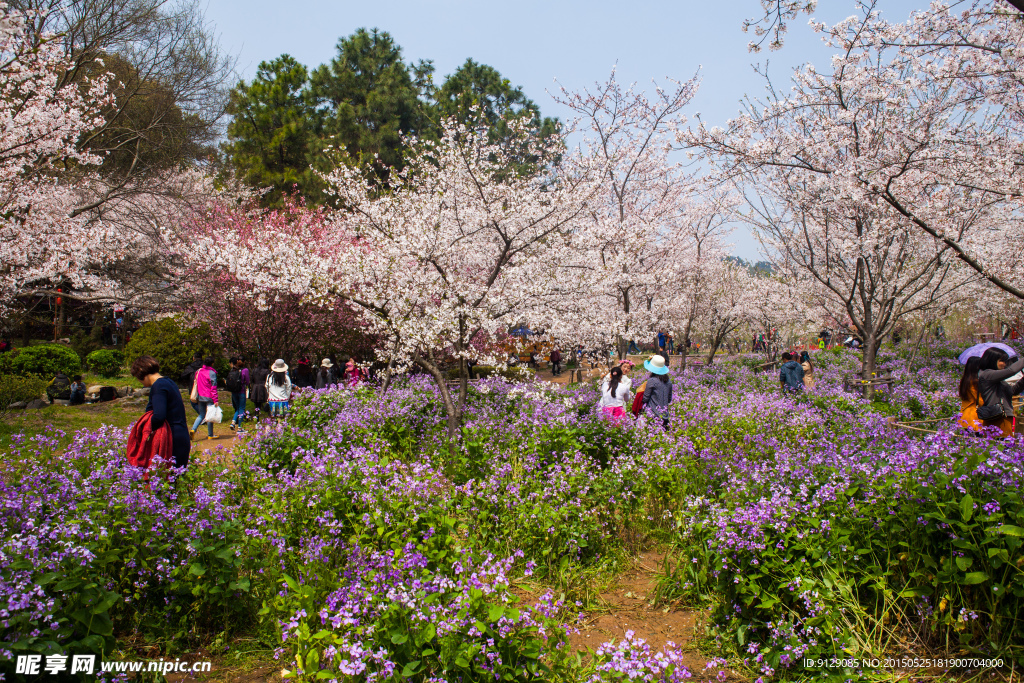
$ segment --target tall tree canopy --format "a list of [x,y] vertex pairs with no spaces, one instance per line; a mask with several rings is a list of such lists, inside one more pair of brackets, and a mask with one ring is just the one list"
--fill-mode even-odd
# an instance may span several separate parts
[[405,64],[401,49],[386,31],[359,29],[351,36],[338,41],[336,57],[329,63],[319,67],[312,72],[309,93],[319,115],[321,130],[327,141],[340,148],[371,177],[379,181],[387,180],[391,169],[403,168],[404,134],[422,135],[432,128],[427,99],[434,66],[428,61],[421,61],[415,65]]
[[265,203],[278,206],[285,196],[297,190],[301,195],[314,199],[319,197],[323,183],[310,167],[318,150],[315,135],[314,111],[306,92],[309,81],[307,68],[286,54],[274,60],[260,63],[256,76],[251,83],[240,82],[232,92],[228,110],[233,118],[227,127],[228,141],[223,147],[231,167],[241,180],[254,187],[269,188]]
[[[513,120],[544,139],[556,131],[558,120],[541,116],[539,107],[495,68],[468,59],[438,87],[434,85],[431,61],[407,62],[391,34],[375,29],[361,29],[338,41],[336,58],[310,72],[288,55],[262,64],[252,83],[240,82],[232,93],[230,112],[234,118],[227,131],[228,140],[222,147],[229,166],[246,184],[272,189],[263,197],[266,205],[279,206],[283,195],[297,191],[312,203],[322,203],[324,183],[317,172],[331,169],[341,156],[376,185],[386,182],[392,171],[405,168],[406,136],[430,139],[438,137],[444,119],[452,118],[470,127],[487,126],[490,141],[504,146],[521,137],[509,133],[509,125]],[[537,160],[507,149],[507,158],[514,159],[517,170],[532,168]]]

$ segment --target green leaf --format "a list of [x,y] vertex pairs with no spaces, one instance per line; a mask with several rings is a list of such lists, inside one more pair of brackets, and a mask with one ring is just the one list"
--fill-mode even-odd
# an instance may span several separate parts
[[189,567],[189,574],[197,576],[202,576],[206,573],[206,569],[201,563],[196,563]]
[[504,606],[500,605],[493,605],[490,609],[488,614],[488,618],[490,622],[497,622],[504,614]]
[[932,588],[926,586],[924,587],[920,587],[908,588],[900,592],[899,597],[907,598],[932,595]]
[[974,572],[967,574],[961,582],[964,585],[973,585],[982,583],[989,580],[988,574],[982,571]]
[[961,501],[960,508],[962,517],[965,522],[970,520],[973,514],[974,507],[974,498],[968,493]]
[[956,563],[960,570],[966,572],[974,562],[971,558],[963,557],[956,557]]
[[996,532],[1006,535],[1017,537],[1024,537],[1024,528],[1012,525],[1002,525],[996,529]]
[[406,643],[408,640],[408,635],[400,633],[394,633],[391,637],[391,642],[400,645]]
[[401,675],[405,678],[413,677],[419,668],[420,664],[420,660],[416,660],[406,664],[402,671]]

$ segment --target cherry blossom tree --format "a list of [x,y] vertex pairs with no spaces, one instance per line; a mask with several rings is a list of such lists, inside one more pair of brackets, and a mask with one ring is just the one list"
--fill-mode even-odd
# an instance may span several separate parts
[[[486,130],[468,129],[449,120],[437,141],[411,140],[406,169],[394,174],[385,188],[371,187],[357,171],[342,165],[324,177],[345,210],[331,213],[325,221],[280,226],[267,224],[208,235],[202,239],[202,252],[211,253],[230,273],[267,291],[289,291],[313,302],[341,297],[350,303],[377,338],[376,357],[396,371],[415,365],[433,376],[445,406],[450,439],[458,434],[467,393],[467,361],[482,351],[470,345],[482,333],[494,338],[511,326],[529,320],[559,277],[556,264],[568,260],[571,250],[570,236],[598,189],[599,179],[578,155],[563,150],[561,138],[539,139],[513,120],[509,133],[518,137],[519,145],[491,144]],[[549,159],[561,152],[560,164],[530,174],[508,173],[514,166],[510,148],[531,158]],[[460,384],[457,398],[449,390],[440,360],[444,354],[456,359]],[[478,361],[500,364],[506,359],[478,357]]]
[[[981,184],[981,167],[965,163],[968,149],[989,148],[989,177],[1019,183],[1010,171],[1013,142],[992,137],[999,128],[982,109],[968,109],[958,82],[929,73],[924,62],[859,45],[859,35],[877,20],[869,5],[866,12],[831,29],[819,28],[840,51],[827,73],[808,65],[795,72],[793,93],[784,97],[771,90],[767,103],[750,103],[746,113],[722,130],[701,125],[679,133],[679,140],[705,152],[705,159],[745,192],[746,218],[769,248],[779,272],[813,284],[810,296],[836,320],[849,319],[864,341],[864,372],[870,376],[879,344],[901,318],[955,297],[976,273],[966,272],[964,254],[973,249],[999,256],[988,247],[1006,244],[1016,233],[1012,207]],[[966,246],[958,251],[942,235]],[[987,269],[982,269],[991,282],[998,278]]]
[[73,191],[59,183],[57,175],[67,164],[97,165],[100,158],[77,150],[78,137],[101,122],[99,112],[106,99],[106,79],[98,79],[84,88],[74,84],[56,87],[66,63],[58,46],[50,41],[38,45],[30,39],[30,17],[0,3],[0,251],[0,298],[8,301],[28,281],[56,276],[71,279],[77,276],[76,264],[106,251],[108,235],[104,229],[70,217],[76,198]]
[[[678,307],[682,281],[698,277],[692,272],[703,247],[705,258],[724,223],[714,216],[699,213],[709,205],[700,201],[698,182],[669,156],[672,127],[682,121],[681,112],[697,91],[697,77],[685,82],[672,82],[668,88],[656,87],[652,98],[632,85],[624,88],[613,73],[608,81],[573,93],[563,88],[555,100],[575,113],[589,154],[602,163],[605,169],[601,192],[590,206],[575,260],[561,265],[587,274],[582,278],[569,278],[570,282],[584,283],[585,291],[577,294],[561,293],[563,309],[574,308],[580,315],[562,309],[561,322],[581,343],[602,347],[616,346],[620,358],[625,356],[629,339],[648,337],[657,325],[669,320],[669,308]],[[557,319],[549,324],[553,330],[559,328]]]

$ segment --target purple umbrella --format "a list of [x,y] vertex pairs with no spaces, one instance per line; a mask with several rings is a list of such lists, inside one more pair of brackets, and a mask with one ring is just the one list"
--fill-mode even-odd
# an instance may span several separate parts
[[963,352],[959,357],[960,364],[965,364],[968,359],[972,357],[981,357],[988,348],[998,348],[1004,351],[1011,357],[1018,355],[1017,351],[1006,344],[993,342],[984,342],[972,346]]

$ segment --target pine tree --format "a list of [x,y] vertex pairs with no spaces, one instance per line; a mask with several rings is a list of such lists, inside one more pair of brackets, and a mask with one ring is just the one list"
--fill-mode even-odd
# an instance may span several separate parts
[[222,146],[230,166],[244,182],[254,187],[272,189],[263,199],[266,205],[280,205],[283,196],[297,192],[315,203],[322,197],[323,182],[310,167],[320,146],[316,136],[314,111],[307,96],[308,74],[307,69],[288,54],[259,65],[256,76],[251,83],[240,82],[231,93],[229,113],[234,117],[227,129],[228,142]]

